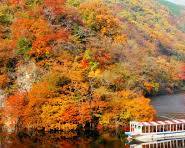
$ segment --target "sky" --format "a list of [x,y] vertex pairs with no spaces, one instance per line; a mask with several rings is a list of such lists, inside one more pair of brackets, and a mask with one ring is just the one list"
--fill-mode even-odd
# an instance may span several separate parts
[[185,5],[185,0],[166,0],[177,4]]

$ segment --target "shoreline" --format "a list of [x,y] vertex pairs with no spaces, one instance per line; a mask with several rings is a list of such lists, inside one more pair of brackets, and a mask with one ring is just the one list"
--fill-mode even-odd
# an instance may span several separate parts
[[172,92],[162,91],[154,95],[146,95],[145,97],[152,99],[154,97],[163,96],[174,95],[181,94],[185,94],[185,90],[173,90]]

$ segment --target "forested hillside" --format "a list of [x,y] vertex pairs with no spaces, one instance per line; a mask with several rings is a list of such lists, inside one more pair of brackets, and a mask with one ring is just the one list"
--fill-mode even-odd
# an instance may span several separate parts
[[170,12],[164,7],[154,0],[127,0],[111,1],[107,0],[103,1],[98,0],[94,1],[89,0],[57,0],[53,1],[47,0],[1,0],[0,9],[0,87],[1,101],[5,100],[2,111],[2,123],[13,130],[28,129],[43,130],[47,131],[54,130],[70,131],[79,130],[83,130],[87,128],[100,129],[124,126],[131,120],[146,121],[150,121],[155,119],[155,111],[146,97],[162,93],[173,93],[173,91],[180,90],[184,87],[183,67],[185,60],[185,34],[177,28],[171,20]]
[[168,8],[172,16],[171,17],[171,22],[175,24],[177,27],[178,28],[182,31],[185,32],[185,16],[184,18],[185,14],[184,16],[185,12],[185,7],[184,5],[180,5],[169,2],[165,0],[159,0],[159,2]]
[[183,5],[176,4],[168,1],[166,0],[159,0],[159,2],[168,8],[172,15],[176,15],[177,16],[181,15],[182,11],[184,11],[185,10],[185,6]]
[[175,18],[177,19],[175,20],[178,28],[185,33],[185,11],[183,12],[182,13],[179,17]]

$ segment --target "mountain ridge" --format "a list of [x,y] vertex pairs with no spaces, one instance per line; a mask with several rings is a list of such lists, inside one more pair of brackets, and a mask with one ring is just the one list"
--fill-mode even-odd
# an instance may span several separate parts
[[183,11],[185,11],[185,5],[183,5],[171,2],[172,1],[164,0],[158,0],[159,2],[160,3],[168,8],[173,15],[179,16],[182,12]]

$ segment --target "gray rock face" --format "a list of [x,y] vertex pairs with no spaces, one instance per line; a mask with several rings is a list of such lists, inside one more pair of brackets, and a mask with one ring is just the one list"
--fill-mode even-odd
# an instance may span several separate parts
[[[33,62],[28,62],[19,66],[14,74],[12,74],[16,79],[16,84],[18,87],[19,91],[25,93],[23,92],[28,92],[31,88],[33,83],[36,81],[37,77],[37,68],[35,63]],[[3,130],[7,132],[12,133],[16,131],[16,125],[18,121],[18,119],[13,119],[13,121],[11,116],[6,116],[4,119],[4,125]],[[0,107],[5,107],[5,111],[6,110],[6,106],[4,105],[4,101],[6,98],[6,97],[2,90],[0,90]]]
[[6,96],[6,95],[3,90],[0,89],[0,108],[3,108],[4,107],[4,103]]
[[25,64],[20,66],[21,67],[18,67],[16,75],[17,75],[17,79],[16,82],[18,86],[20,91],[23,92],[27,92],[31,89],[32,85],[35,81],[37,76],[36,77],[37,68],[34,62],[29,62]]

